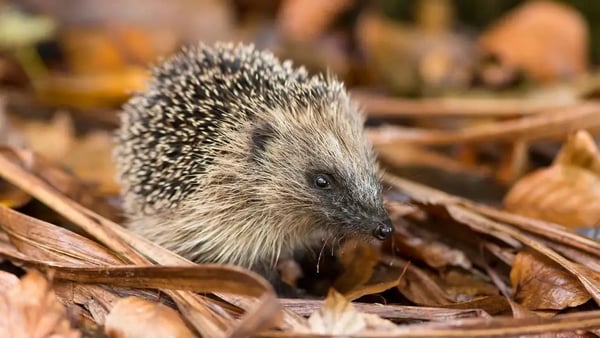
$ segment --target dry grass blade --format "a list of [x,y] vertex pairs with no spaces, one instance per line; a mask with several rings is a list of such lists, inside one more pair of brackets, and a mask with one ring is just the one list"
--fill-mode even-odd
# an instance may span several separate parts
[[413,99],[379,96],[362,93],[353,93],[354,98],[358,100],[371,117],[384,117],[407,116],[421,117],[428,116],[459,116],[486,117],[509,116],[537,114],[552,110],[571,107],[576,102],[559,103],[546,100],[524,99],[468,98],[447,98]]
[[512,214],[464,200],[458,202],[467,208],[492,219],[509,224],[522,230],[539,235],[544,238],[569,246],[576,248],[585,252],[596,256],[600,256],[600,242],[591,239],[577,234],[558,224],[530,218],[516,214]]
[[[475,317],[491,317],[486,312],[479,309],[452,309],[429,307],[415,306],[386,305],[361,303],[353,303],[354,307],[361,312],[379,315],[383,318],[394,320],[411,320],[442,321]],[[283,306],[293,310],[294,312],[304,316],[308,316],[320,308],[323,304],[323,300],[287,299],[280,299]]]
[[[140,265],[147,265],[151,263],[144,256],[164,265],[179,265],[192,263],[131,233],[119,225],[96,214],[66,197],[55,188],[39,178],[33,175],[6,157],[4,153],[0,153],[0,175],[13,184],[19,187],[79,226],[113,251],[125,261]],[[253,280],[254,284],[261,285],[264,291],[259,301],[222,295],[225,299],[230,298],[234,302],[244,306],[246,313],[241,319],[227,334],[233,336],[245,336],[252,332],[272,326],[280,309],[273,289],[264,279],[254,276]],[[199,301],[193,293],[180,291],[170,293],[185,317],[202,333],[210,323],[202,319],[207,317],[201,314],[212,312]],[[289,312],[286,316],[286,322],[301,326],[301,320]],[[140,248],[144,251],[138,252]],[[216,329],[213,323],[212,328]]]
[[77,265],[87,264],[92,265],[115,265],[124,263],[104,247],[84,237],[67,230],[33,218],[22,215],[4,206],[0,206],[0,226],[8,235],[11,241],[19,251],[29,257]]
[[[216,265],[178,266],[118,266],[86,267],[66,265],[31,259],[22,256],[12,255],[2,252],[2,255],[16,262],[41,271],[53,273],[54,278],[61,280],[66,280],[80,283],[101,284],[132,288],[144,288],[182,290],[189,290],[197,292],[210,292],[215,291],[235,293],[242,293],[249,296],[259,297],[265,292],[261,287],[253,284],[254,278],[244,270],[239,268]],[[246,288],[240,288],[240,283],[245,284]]]
[[586,103],[546,114],[542,114],[470,127],[461,130],[453,131],[430,130],[394,127],[384,127],[368,130],[370,138],[375,145],[381,145],[401,142],[433,145],[452,144],[459,142],[467,142],[521,140],[532,140],[565,135],[580,129],[600,128],[600,103]]

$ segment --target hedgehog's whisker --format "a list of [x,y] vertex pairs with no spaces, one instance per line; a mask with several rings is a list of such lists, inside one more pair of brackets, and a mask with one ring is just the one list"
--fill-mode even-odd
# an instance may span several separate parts
[[323,253],[326,246],[329,240],[332,236],[330,234],[323,242],[323,244],[319,253],[318,260],[317,259],[316,271],[318,275],[320,272],[320,264]]

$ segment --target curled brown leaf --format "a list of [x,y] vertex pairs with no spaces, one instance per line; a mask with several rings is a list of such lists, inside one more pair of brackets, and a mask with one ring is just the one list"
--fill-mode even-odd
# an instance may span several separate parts
[[578,131],[570,136],[557,156],[552,166],[534,172],[524,177],[513,186],[505,198],[505,204],[507,209],[520,214],[561,224],[570,227],[592,227],[600,224],[600,155],[591,135],[584,131]]
[[515,290],[514,298],[522,305],[533,310],[559,310],[580,305],[590,300],[591,296],[577,279],[577,278],[553,262],[538,254],[526,252],[521,252],[516,255],[510,275],[513,286]]

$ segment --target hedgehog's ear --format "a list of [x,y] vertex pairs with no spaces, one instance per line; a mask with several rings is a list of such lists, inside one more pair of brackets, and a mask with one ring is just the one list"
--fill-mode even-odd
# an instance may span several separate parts
[[253,158],[257,158],[261,157],[265,149],[268,142],[274,135],[274,129],[268,122],[259,123],[252,131],[250,142],[250,153]]

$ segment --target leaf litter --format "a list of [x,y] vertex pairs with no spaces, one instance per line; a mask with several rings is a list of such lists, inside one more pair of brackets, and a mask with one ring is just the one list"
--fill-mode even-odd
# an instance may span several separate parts
[[[399,243],[413,236],[422,239],[416,243],[434,243],[449,250],[426,250],[409,255],[414,265],[402,260],[396,254],[407,249],[402,246],[394,246],[395,252],[384,254],[373,253],[383,263],[369,263],[368,275],[354,277],[355,288],[368,288],[372,285],[377,285],[377,277],[387,276],[388,282],[381,287],[373,289],[372,294],[396,288],[415,304],[439,306],[439,310],[425,307],[405,307],[412,315],[397,316],[391,315],[391,319],[436,320],[448,321],[466,316],[489,318],[489,314],[476,310],[488,307],[490,313],[500,313],[480,300],[496,296],[478,294],[494,285],[488,282],[482,284],[460,280],[463,289],[449,294],[452,273],[432,275],[433,271],[454,266],[464,271],[472,265],[464,263],[465,255],[458,261],[452,256],[454,251],[463,252],[457,247],[444,242],[437,242],[421,228],[417,235],[410,232],[411,221],[422,222],[429,218],[448,218],[486,236],[496,237],[498,245],[508,245],[510,249],[520,250],[527,246],[545,255],[551,250],[551,241],[556,242],[557,235],[547,236],[544,243],[529,234],[519,232],[519,226],[523,230],[528,227],[514,220],[515,216],[488,208],[484,206],[391,176],[385,176],[386,182],[411,199],[414,209],[400,212],[404,218],[409,220],[405,228],[396,234]],[[98,320],[105,320],[120,297],[116,291],[105,286],[141,289],[177,288],[196,291],[213,291],[240,292],[240,276],[230,277],[224,272],[214,274],[199,287],[200,275],[190,275],[194,282],[184,282],[186,267],[116,267],[128,261],[116,244],[106,247],[63,228],[21,214],[4,207],[0,211],[0,222],[11,240],[12,248],[0,247],[2,255],[19,265],[53,273],[60,290],[58,294],[64,297],[65,291],[64,283],[84,283],[77,287],[71,286],[69,291],[75,293],[70,300],[71,304],[80,304]],[[513,296],[520,304],[533,310],[559,310],[584,303],[594,295],[598,295],[598,280],[594,272],[555,253],[550,255],[556,263],[549,264],[539,260],[523,259],[518,257],[535,257],[522,251],[513,258],[510,277],[516,292]],[[109,235],[111,221],[93,213],[40,178],[38,187],[27,184],[35,177],[16,162],[14,157],[7,157],[1,153],[2,175],[14,184],[41,201],[52,205],[70,220],[99,234],[98,240]],[[280,328],[293,328],[299,334],[305,332],[350,333],[367,332],[374,333],[373,329],[391,330],[389,323],[367,327],[364,321],[349,321],[355,326],[327,327],[344,321],[329,319],[332,323],[325,323],[326,318],[351,318],[358,313],[343,296],[331,293],[324,304],[319,301],[306,301],[307,306],[313,309],[323,306],[319,312],[313,311],[312,322],[303,322],[291,309],[303,309],[302,300],[282,301],[291,317],[280,322]],[[199,318],[180,310],[185,314],[204,324],[208,322],[212,331],[204,334],[211,335],[227,329],[224,318],[231,320],[240,314],[239,310],[233,311],[228,307],[220,307],[219,303],[209,305],[213,299],[200,297],[197,304],[202,304]],[[156,259],[177,264],[186,264],[184,260],[161,250],[121,228],[113,228],[121,230],[111,236],[124,236],[136,246],[128,250],[146,250],[150,255],[156,250]],[[597,244],[590,247],[585,238],[572,235],[561,244],[569,246],[569,241],[576,241],[580,244],[578,250],[588,255],[597,253]],[[386,305],[375,305],[378,310],[363,306],[357,308],[386,318]],[[525,276],[541,277],[551,267],[557,271],[547,273],[550,278],[541,281],[550,292],[545,292],[533,283],[539,279]],[[351,247],[344,249],[354,256],[349,256],[348,262],[359,261],[368,257]],[[449,255],[445,264],[431,263],[438,251]],[[245,285],[242,295],[260,296],[263,288],[259,287],[253,291]],[[573,234],[555,224],[543,223],[559,234]],[[420,332],[425,335],[434,333],[441,328],[424,326]],[[75,302],[74,298],[90,298],[91,294],[96,303]],[[229,305],[242,306],[246,302],[240,297]],[[403,310],[403,306],[389,305],[391,313]],[[464,290],[465,285],[471,284],[475,293]],[[439,294],[439,300],[431,303],[435,293]],[[147,299],[147,293],[139,293],[140,299]],[[226,280],[232,280],[232,287],[226,287]],[[395,278],[389,282],[392,271],[396,271]],[[558,282],[551,282],[559,276],[565,276]],[[471,335],[468,327],[463,333],[467,336]],[[573,300],[573,291],[581,301]],[[423,292],[419,299],[413,292]],[[307,315],[307,311],[297,310],[301,315]],[[434,313],[447,311],[443,317]],[[406,289],[408,281],[415,286]],[[184,301],[174,296],[175,303]],[[103,294],[111,295],[105,302]],[[553,326],[541,323],[541,328]],[[394,262],[385,263],[386,257]],[[415,266],[419,261],[425,266]],[[462,303],[468,307],[456,307]],[[428,251],[435,256],[427,257]],[[560,265],[567,268],[560,271]],[[369,296],[364,292],[360,296]],[[483,331],[489,334],[493,331]]]

